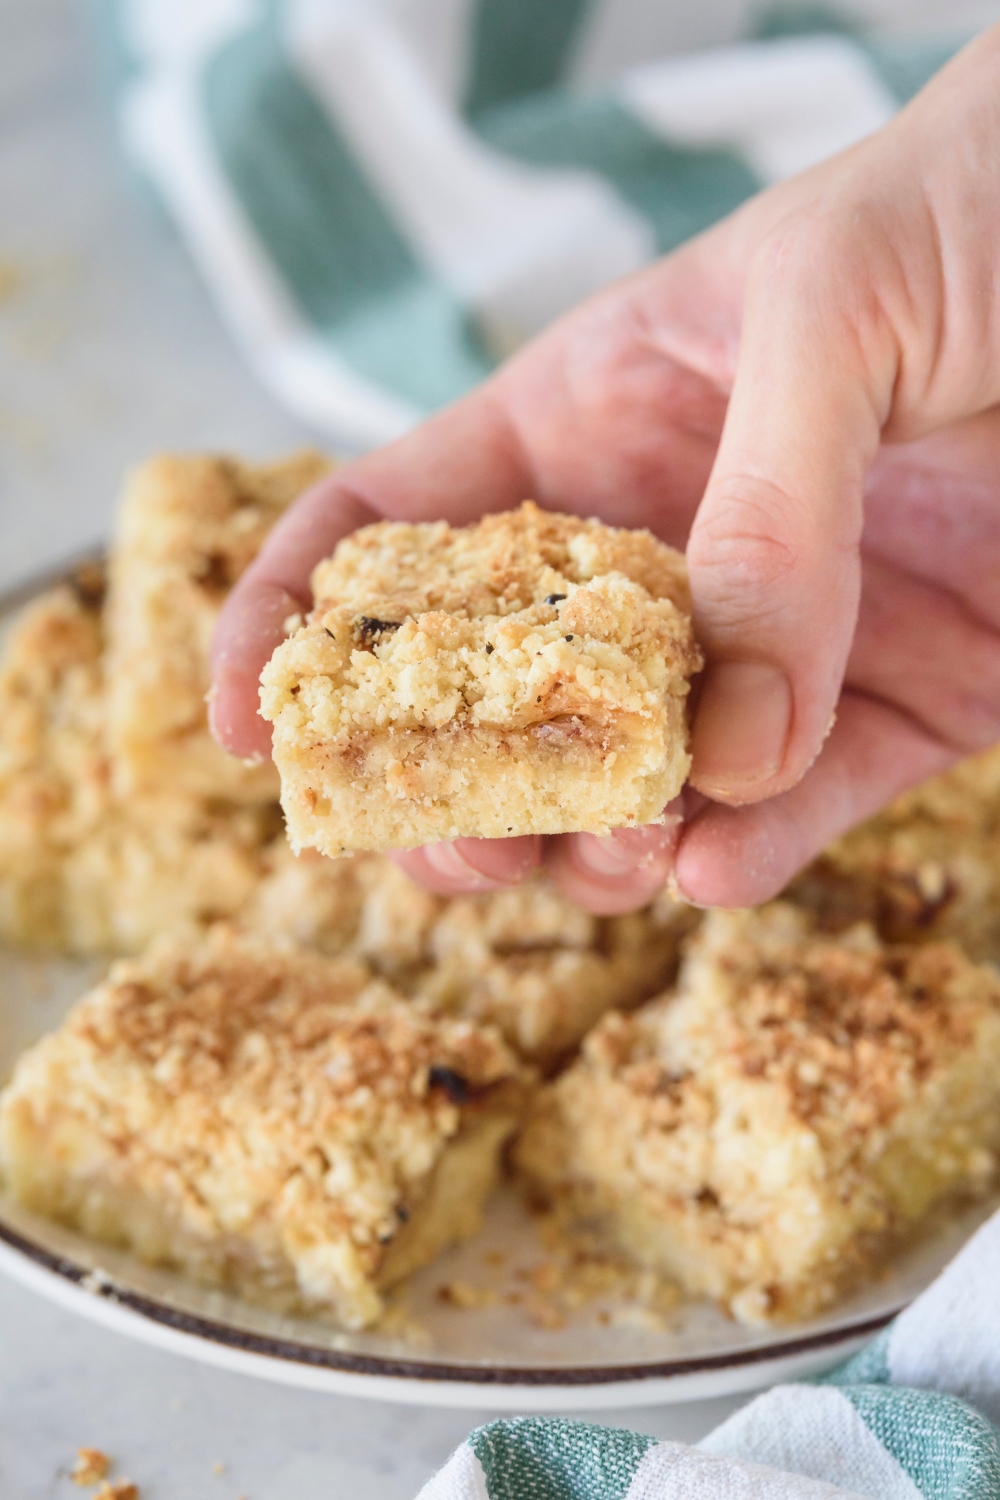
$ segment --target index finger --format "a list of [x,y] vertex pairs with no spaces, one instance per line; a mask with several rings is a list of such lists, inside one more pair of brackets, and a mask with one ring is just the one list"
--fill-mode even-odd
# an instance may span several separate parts
[[331,554],[345,534],[382,519],[440,520],[464,525],[488,511],[510,509],[530,493],[531,472],[506,414],[485,386],[395,442],[334,473],[301,497],[274,528],[260,553],[230,593],[217,620],[211,649],[212,683],[208,710],[213,735],[231,753],[247,759],[270,756],[271,728],[257,713],[260,672],[287,632],[285,622],[311,608],[310,576],[316,563]]

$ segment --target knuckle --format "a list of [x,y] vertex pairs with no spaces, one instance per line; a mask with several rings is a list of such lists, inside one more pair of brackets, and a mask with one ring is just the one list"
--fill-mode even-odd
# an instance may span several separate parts
[[740,617],[759,616],[778,607],[790,580],[799,576],[808,563],[808,550],[800,534],[799,505],[771,482],[737,476],[725,482],[710,512],[698,518],[689,543],[688,557],[694,591],[698,602]]

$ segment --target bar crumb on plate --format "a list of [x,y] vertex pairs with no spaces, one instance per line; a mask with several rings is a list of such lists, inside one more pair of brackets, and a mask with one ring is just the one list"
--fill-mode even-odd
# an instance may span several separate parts
[[274,752],[291,843],[329,854],[406,847],[464,836],[497,837],[585,830],[599,833],[655,821],[682,786],[688,771],[686,700],[690,677],[702,663],[692,633],[684,560],[648,532],[627,531],[544,511],[527,501],[516,511],[487,516],[475,525],[381,523],[353,533],[313,573],[315,606],[308,623],[279,647],[262,674],[261,711],[274,725]]
[[806,915],[781,902],[750,913],[711,912],[690,944],[676,990],[626,1016],[612,1012],[590,1033],[580,1059],[540,1095],[515,1155],[530,1183],[572,1218],[592,1216],[642,1263],[676,1275],[689,1293],[714,1297],[745,1323],[810,1317],[879,1265],[879,1259],[949,1196],[979,1193],[993,1180],[1000,1135],[1000,980],[992,970],[974,965],[952,945],[888,946],[863,925],[835,938],[814,933]]

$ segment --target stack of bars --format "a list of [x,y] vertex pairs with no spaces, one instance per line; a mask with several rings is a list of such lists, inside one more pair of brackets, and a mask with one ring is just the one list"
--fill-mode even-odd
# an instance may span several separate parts
[[480,1224],[483,1203],[506,1165],[527,1193],[656,1270],[750,1322],[811,1316],[866,1275],[945,1203],[990,1189],[1000,1141],[1000,986],[988,964],[1000,954],[1000,754],[990,753],[921,788],[829,850],[776,903],[755,913],[695,913],[664,895],[639,914],[598,920],[572,905],[542,878],[499,894],[445,900],[417,888],[383,855],[294,855],[285,834],[274,768],[226,758],[206,730],[207,648],[219,606],[285,508],[330,465],[306,453],[268,466],[213,458],[157,458],[132,477],[107,565],[87,567],[31,604],[10,629],[0,667],[0,935],[9,945],[115,959],[107,978],[19,1062],[0,1102],[0,1173],[20,1203],[215,1286],[356,1329],[379,1322],[386,1290]]

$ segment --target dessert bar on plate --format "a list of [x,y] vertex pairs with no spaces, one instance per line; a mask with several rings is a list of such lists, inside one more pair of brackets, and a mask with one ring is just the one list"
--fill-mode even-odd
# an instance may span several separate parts
[[284,845],[279,811],[273,803],[244,804],[196,795],[166,783],[127,795],[117,792],[108,740],[101,569],[89,568],[34,601],[13,627],[0,662],[0,935],[15,943],[82,954],[136,950],[173,925],[235,916],[249,903],[271,867],[275,840]]
[[464,836],[498,837],[586,830],[598,833],[656,821],[683,784],[688,770],[686,696],[701,659],[693,639],[684,558],[646,532],[630,532],[541,510],[527,501],[517,511],[487,516],[475,525],[380,523],[349,535],[313,574],[315,607],[307,623],[278,648],[262,675],[261,712],[274,723],[274,748],[290,842],[327,853],[407,847]]
[[204,704],[209,685],[208,650],[217,615],[226,594],[258,552],[269,530],[293,500],[330,470],[330,462],[319,453],[305,452],[272,463],[252,464],[225,457],[164,455],[146,462],[133,473],[123,495],[112,554],[106,627],[108,648],[108,732],[117,784],[125,794],[166,785],[195,794],[254,801],[277,796],[277,777],[270,763],[248,764],[223,752],[209,734]]
[[24,1054],[0,1103],[0,1166],[9,1189],[23,1205],[207,1282],[284,1310],[318,1312],[349,1328],[367,1327],[382,1314],[384,1290],[480,1225],[482,1203],[496,1180],[500,1151],[522,1114],[530,1079],[493,1029],[421,1013],[360,965],[287,950],[235,935],[223,926],[200,939],[165,939],[140,960],[121,961],[104,982],[77,1004],[63,1025]]
[[825,929],[839,930],[860,919],[871,921],[889,941],[922,941],[943,938],[956,940],[971,957],[981,960],[1000,958],[1000,747],[993,747],[904,794],[884,810],[841,837],[792,882],[788,894],[797,903],[812,909]]
[[533,1186],[572,1218],[592,1218],[641,1262],[676,1274],[688,1292],[716,1298],[743,1322],[812,1316],[863,1277],[942,1200],[986,1189],[994,1176],[1000,1130],[1000,977],[974,964],[952,945],[888,946],[864,924],[836,937],[814,933],[807,915],[782,902],[750,913],[712,912],[690,942],[676,990],[628,1015],[608,1014],[586,1040],[580,1059],[542,1092],[516,1149],[517,1164]]

